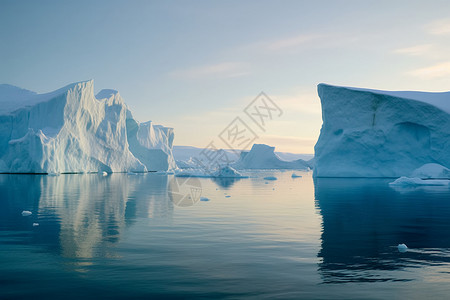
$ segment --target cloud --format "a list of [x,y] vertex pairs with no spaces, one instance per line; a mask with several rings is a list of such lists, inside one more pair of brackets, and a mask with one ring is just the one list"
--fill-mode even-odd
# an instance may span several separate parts
[[421,78],[422,79],[431,79],[443,77],[450,76],[450,61],[446,61],[448,62],[443,62],[427,67],[416,69],[409,72],[407,73],[410,75]]
[[199,79],[211,77],[222,78],[228,78],[239,77],[244,76],[250,74],[249,67],[247,64],[240,62],[224,62],[222,63],[206,65],[188,69],[176,70],[170,73],[169,75],[176,78],[193,79]]
[[419,45],[403,48],[397,49],[392,52],[399,54],[403,54],[413,56],[420,56],[429,55],[432,49],[433,49],[433,45],[431,44],[421,44],[423,45]]
[[426,31],[431,34],[434,35],[450,35],[450,19],[446,18],[448,19],[443,19],[437,20],[427,25],[426,26]]

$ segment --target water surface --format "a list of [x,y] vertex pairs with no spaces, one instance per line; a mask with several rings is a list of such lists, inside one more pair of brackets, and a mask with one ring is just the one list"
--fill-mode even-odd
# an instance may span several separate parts
[[[188,206],[177,206],[175,196],[180,191],[172,175],[147,174],[141,175],[113,174],[105,177],[94,174],[50,176],[26,175],[0,175],[0,298],[100,298],[118,299],[149,298],[235,298],[380,299],[389,297],[444,298],[450,293],[450,191],[449,187],[391,188],[385,179],[313,179],[310,173],[295,172],[303,178],[291,178],[292,172],[249,172],[251,178],[235,180],[198,179],[201,196],[208,198]],[[400,243],[408,244],[410,251],[400,254],[395,246]],[[25,209],[34,214],[25,218],[20,214]],[[263,180],[268,176],[278,177],[275,181]]]

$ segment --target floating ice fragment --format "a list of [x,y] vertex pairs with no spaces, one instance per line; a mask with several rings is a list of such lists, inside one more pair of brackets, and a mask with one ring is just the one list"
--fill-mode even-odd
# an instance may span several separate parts
[[22,216],[28,216],[32,215],[32,212],[30,211],[22,211]]
[[263,178],[266,180],[277,180],[277,177],[272,176],[268,176]]
[[107,176],[109,174],[107,172],[103,171],[102,174],[102,176]]
[[205,202],[210,200],[210,199],[206,197],[202,197],[201,196],[200,201],[204,201]]
[[35,227],[39,226],[39,223],[33,223],[32,226]]
[[448,185],[450,184],[450,180],[444,180],[430,179],[426,180],[419,178],[411,178],[403,176],[388,184],[395,186],[418,186],[422,185],[429,186],[443,186]]
[[405,244],[398,244],[397,249],[398,247],[398,251],[403,253],[406,252],[407,252],[408,248]]
[[232,197],[229,195],[224,196],[227,198],[228,198]]

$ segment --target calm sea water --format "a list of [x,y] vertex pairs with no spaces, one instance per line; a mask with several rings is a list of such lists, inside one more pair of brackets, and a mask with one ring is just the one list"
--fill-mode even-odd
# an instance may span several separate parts
[[[50,176],[30,175],[0,175],[0,299],[99,299],[201,298],[256,299],[274,298],[283,299],[378,299],[407,297],[412,298],[448,298],[450,294],[450,187],[426,187],[406,189],[394,189],[388,186],[389,179],[313,179],[310,173],[300,173],[302,178],[291,178],[292,171],[280,172],[253,172],[251,178],[234,181],[221,181],[204,178],[193,183],[187,190],[194,202],[199,193],[210,200],[183,207],[179,197],[186,192],[172,176],[153,174],[138,175],[114,174],[105,177],[94,174]],[[410,251],[401,254],[395,246],[400,243],[408,244]],[[275,176],[279,179],[274,181],[263,180],[267,176]],[[23,210],[32,211],[32,216],[21,216]]]

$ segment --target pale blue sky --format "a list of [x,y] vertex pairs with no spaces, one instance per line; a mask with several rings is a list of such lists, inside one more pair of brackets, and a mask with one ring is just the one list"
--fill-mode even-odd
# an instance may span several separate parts
[[236,116],[242,116],[242,111],[249,102],[263,90],[280,106],[285,114],[268,124],[266,133],[256,132],[260,137],[256,142],[271,144],[281,151],[312,153],[321,125],[320,105],[315,86],[321,82],[340,85],[396,90],[450,91],[450,1],[110,1],[0,1],[0,83],[8,83],[39,92],[48,92],[73,82],[94,79],[96,92],[106,87],[118,90],[140,122],[149,120],[175,128],[175,145],[207,146]]

